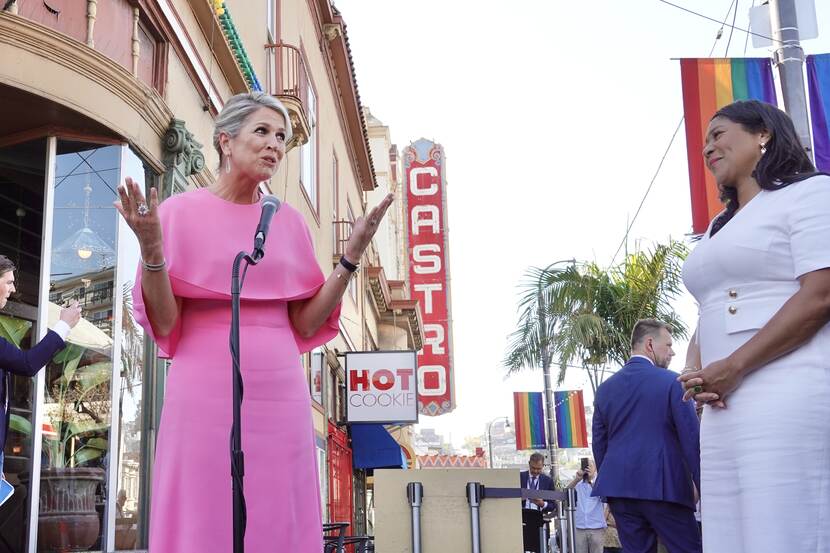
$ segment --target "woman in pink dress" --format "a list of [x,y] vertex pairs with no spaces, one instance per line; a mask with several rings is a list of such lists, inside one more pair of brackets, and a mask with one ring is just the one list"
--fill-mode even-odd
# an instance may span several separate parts
[[[249,251],[261,212],[259,186],[277,171],[291,132],[287,110],[275,99],[261,92],[231,97],[215,121],[214,145],[220,155],[220,170],[214,185],[168,198],[160,207],[155,188],[146,202],[138,185],[128,178],[115,205],[139,239],[143,259],[134,288],[134,316],[158,344],[160,357],[172,358],[153,471],[149,550],[155,553],[232,552],[232,493],[228,444],[232,417],[231,361],[228,346],[231,313],[230,276],[232,261],[239,250]],[[389,195],[367,215],[356,220],[342,260],[326,280],[314,253],[311,235],[300,213],[284,203],[273,218],[264,259],[248,270],[241,296],[241,363],[245,393],[242,408],[242,446],[245,453],[245,492],[247,508],[246,553],[320,553],[322,549],[321,513],[309,392],[299,355],[333,338],[338,330],[340,300],[359,261],[393,198]]]

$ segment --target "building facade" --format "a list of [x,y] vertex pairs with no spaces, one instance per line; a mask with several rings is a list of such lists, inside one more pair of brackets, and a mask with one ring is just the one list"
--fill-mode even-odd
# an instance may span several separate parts
[[[5,451],[5,474],[17,488],[12,500],[0,508],[0,551],[127,550],[146,549],[155,436],[164,399],[167,365],[132,317],[131,291],[139,257],[138,243],[112,206],[118,185],[129,175],[145,187],[156,186],[164,196],[212,184],[218,158],[211,145],[214,118],[232,94],[261,89],[281,99],[289,109],[294,137],[278,173],[262,187],[298,209],[309,224],[321,268],[328,273],[340,257],[352,222],[388,191],[400,195],[397,156],[386,127],[363,111],[344,20],[328,0],[48,0],[15,0],[0,13],[0,231],[0,250],[17,264],[18,293],[0,315],[0,333],[25,348],[38,340],[57,317],[60,304],[79,298],[85,310],[69,347],[33,379],[12,377],[10,388],[11,429]],[[420,349],[424,341],[417,306],[407,293],[407,252],[400,238],[400,201],[369,249],[345,298],[339,336],[305,358],[317,441],[323,518],[349,522],[358,534],[366,528],[366,470],[352,467],[349,430],[343,423],[344,376],[339,354],[350,350]],[[61,496],[76,500],[70,510],[61,505]]]

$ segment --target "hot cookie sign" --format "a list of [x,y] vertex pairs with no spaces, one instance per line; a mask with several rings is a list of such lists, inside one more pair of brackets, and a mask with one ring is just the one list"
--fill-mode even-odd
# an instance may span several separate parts
[[420,413],[427,415],[439,415],[450,412],[454,407],[454,388],[451,343],[451,306],[449,288],[448,244],[444,164],[445,158],[442,146],[421,138],[404,149],[404,165],[407,233],[410,264],[411,297],[419,301],[423,321],[424,345],[418,356],[418,387]]
[[345,353],[347,421],[351,423],[414,423],[418,421],[418,401],[416,379],[417,360],[415,351],[349,352]]

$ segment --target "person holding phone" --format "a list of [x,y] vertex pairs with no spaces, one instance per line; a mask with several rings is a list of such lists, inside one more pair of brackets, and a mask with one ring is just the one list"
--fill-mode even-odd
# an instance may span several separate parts
[[582,458],[580,469],[568,486],[576,491],[577,498],[576,511],[574,516],[576,541],[575,548],[575,553],[603,553],[605,536],[607,526],[604,505],[600,497],[592,497],[593,484],[596,474],[596,468],[588,458]]
[[[31,377],[44,367],[53,356],[65,347],[65,341],[70,331],[80,320],[81,310],[77,301],[73,301],[69,306],[61,310],[60,317],[51,330],[49,330],[40,342],[26,352],[0,336],[0,416],[3,420],[0,424],[0,475],[3,475],[0,487],[0,505],[9,499],[14,489],[6,482],[2,472],[3,452],[10,420],[9,397],[9,375],[13,374]],[[14,273],[16,267],[7,256],[0,255],[0,311],[5,307],[10,296],[16,291]]]

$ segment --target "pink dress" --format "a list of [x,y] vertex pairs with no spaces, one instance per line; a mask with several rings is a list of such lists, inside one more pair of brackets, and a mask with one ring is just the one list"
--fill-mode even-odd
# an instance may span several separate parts
[[[173,333],[158,338],[148,321],[141,290],[141,269],[133,293],[135,317],[158,344],[160,356],[171,359],[153,471],[149,551],[153,553],[232,552],[232,489],[228,446],[232,415],[232,373],[228,344],[231,314],[230,277],[233,259],[239,250],[249,251],[261,211],[259,204],[243,205],[227,202],[204,188],[169,198],[160,207],[165,256],[174,293],[182,302],[180,316]],[[245,491],[247,510],[246,553],[320,553],[322,549],[320,499],[309,389],[299,355],[333,338],[338,330],[339,306],[313,338],[303,339],[293,330],[287,314],[288,301],[313,296],[324,281],[303,216],[284,203],[271,224],[264,260],[248,270],[242,293],[240,328],[244,399],[242,405],[242,445],[245,455]]]

